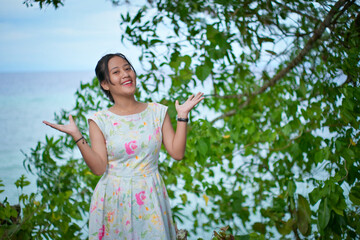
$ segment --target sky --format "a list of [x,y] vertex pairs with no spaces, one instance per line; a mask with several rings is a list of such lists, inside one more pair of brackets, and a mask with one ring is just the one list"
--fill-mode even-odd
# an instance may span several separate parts
[[123,52],[136,67],[138,58],[140,51],[129,44],[125,45],[121,43],[120,15],[121,11],[126,11],[129,7],[130,11],[136,11],[135,7],[120,6],[114,7],[109,0],[71,0],[65,1],[63,6],[55,10],[53,6],[46,6],[42,9],[36,4],[32,7],[27,7],[23,4],[23,0],[0,0],[0,72],[41,72],[64,71],[93,71],[98,60],[105,54],[112,52]]

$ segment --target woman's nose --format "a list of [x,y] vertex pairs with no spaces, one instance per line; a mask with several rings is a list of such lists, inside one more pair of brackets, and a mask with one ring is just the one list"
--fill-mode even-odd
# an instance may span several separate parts
[[127,71],[123,71],[122,78],[124,78],[129,76],[129,72]]

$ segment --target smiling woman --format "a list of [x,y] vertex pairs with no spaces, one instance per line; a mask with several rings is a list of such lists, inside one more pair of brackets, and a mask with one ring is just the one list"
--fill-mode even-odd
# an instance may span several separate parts
[[[136,82],[136,71],[132,65],[123,54],[118,53],[116,54],[109,54],[105,55],[102,59],[100,59],[95,70],[97,76],[100,81],[101,88],[109,98],[111,102],[115,103],[113,97],[110,92],[110,88],[113,88],[113,91],[115,91],[114,86],[119,85],[125,86],[132,87],[132,90],[135,90]],[[133,94],[135,92],[129,92]]]
[[184,157],[187,129],[187,120],[189,112],[204,98],[202,93],[190,96],[186,102],[181,105],[176,100],[175,105],[178,117],[178,122],[176,132],[174,132],[167,110],[167,106],[157,103],[143,103],[135,100],[136,82],[136,72],[128,60],[123,54],[116,53],[106,55],[99,60],[95,70],[102,89],[114,105],[108,109],[99,111],[89,118],[89,128],[91,147],[87,143],[70,115],[70,124],[66,125],[53,124],[46,121],[43,122],[47,125],[72,136],[88,166],[95,175],[102,175],[95,189],[91,201],[89,227],[89,239],[162,239],[171,240],[176,239],[175,225],[173,221],[169,199],[164,182],[158,170],[159,153],[162,143],[170,156],[179,161]]

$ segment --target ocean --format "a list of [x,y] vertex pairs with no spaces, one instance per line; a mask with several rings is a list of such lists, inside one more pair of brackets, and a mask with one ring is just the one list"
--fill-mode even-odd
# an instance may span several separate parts
[[37,177],[27,172],[23,167],[24,153],[30,153],[30,149],[36,146],[37,142],[44,139],[45,135],[49,135],[62,134],[43,124],[43,120],[53,121],[54,113],[64,109],[71,110],[75,103],[74,93],[80,85],[80,82],[88,82],[92,80],[95,74],[92,72],[34,72],[32,73],[0,73],[0,108],[1,112],[0,117],[0,178],[5,186],[5,192],[0,194],[0,202],[6,197],[11,204],[17,204],[19,194],[14,183],[22,174],[26,175],[32,184],[24,188],[24,192],[27,193],[36,191],[35,181]]

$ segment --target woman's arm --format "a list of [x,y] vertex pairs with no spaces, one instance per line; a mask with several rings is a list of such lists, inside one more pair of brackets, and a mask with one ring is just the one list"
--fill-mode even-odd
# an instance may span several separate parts
[[[105,139],[101,131],[95,122],[90,119],[89,126],[89,131],[91,144],[91,148],[87,142],[83,139],[77,142],[77,145],[86,163],[93,173],[97,175],[102,175],[106,171],[107,161],[107,153]],[[60,131],[68,134],[72,136],[75,141],[81,138],[82,135],[75,123],[71,115],[69,117],[70,123],[67,125],[54,124],[43,120],[43,123],[51,127]]]
[[[186,145],[187,126],[187,122],[178,121],[176,131],[175,133],[169,116],[167,112],[166,114],[162,128],[163,138],[163,142],[166,149],[172,158],[176,160],[181,160],[184,156]],[[180,106],[177,100],[175,103],[176,110],[177,112],[178,118],[188,118],[188,115],[191,109],[195,107],[200,101],[204,99],[203,94],[199,92],[196,96],[191,95],[185,103]]]

